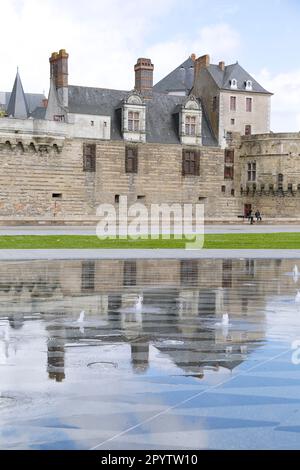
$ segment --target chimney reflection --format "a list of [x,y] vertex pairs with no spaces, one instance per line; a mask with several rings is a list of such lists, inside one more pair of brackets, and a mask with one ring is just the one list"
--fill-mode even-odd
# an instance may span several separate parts
[[137,340],[136,340],[130,344],[131,348],[131,362],[133,371],[138,374],[145,373],[149,367],[149,344],[148,340],[142,338]]
[[65,378],[65,327],[58,325],[47,327],[49,337],[47,343],[47,365],[48,377],[53,380],[57,382],[62,382]]

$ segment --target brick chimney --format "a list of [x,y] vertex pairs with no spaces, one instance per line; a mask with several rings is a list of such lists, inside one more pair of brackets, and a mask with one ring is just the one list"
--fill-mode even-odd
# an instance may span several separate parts
[[49,60],[50,64],[50,77],[53,81],[55,85],[58,92],[59,97],[63,106],[68,106],[68,60],[69,56],[65,49],[61,49],[57,54],[57,52],[53,52]]
[[224,61],[220,61],[219,64],[219,68],[223,71],[225,71],[225,62]]
[[197,78],[201,70],[208,67],[210,64],[210,56],[208,55],[203,55],[194,61],[194,85],[195,85]]
[[151,61],[151,59],[143,58],[139,58],[136,63],[134,67],[135,75],[135,90],[136,90],[146,96],[151,97],[153,85],[153,76],[154,66]]

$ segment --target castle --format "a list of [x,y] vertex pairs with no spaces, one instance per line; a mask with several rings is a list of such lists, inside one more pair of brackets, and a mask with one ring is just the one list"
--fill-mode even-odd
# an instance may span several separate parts
[[271,93],[266,90],[237,63],[228,65],[223,62],[212,64],[208,55],[197,58],[194,54],[158,83],[153,85],[154,66],[150,59],[140,58],[134,67],[135,83],[133,91],[126,91],[70,85],[68,73],[69,54],[63,49],[50,56],[50,87],[48,99],[41,95],[25,94],[18,71],[11,93],[0,92],[0,224],[37,223],[78,223],[89,224],[97,222],[96,209],[102,203],[119,204],[120,196],[127,195],[129,204],[139,201],[147,206],[153,203],[204,203],[206,221],[217,222],[236,222],[251,209],[259,209],[266,220],[297,220],[300,209],[300,133],[276,134],[270,132]]

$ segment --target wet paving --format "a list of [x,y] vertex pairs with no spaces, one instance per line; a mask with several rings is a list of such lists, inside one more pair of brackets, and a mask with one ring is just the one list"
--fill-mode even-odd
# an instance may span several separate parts
[[201,260],[147,260],[6,261],[0,263],[0,449],[300,449],[300,293],[300,276],[294,268],[296,260],[205,259]]

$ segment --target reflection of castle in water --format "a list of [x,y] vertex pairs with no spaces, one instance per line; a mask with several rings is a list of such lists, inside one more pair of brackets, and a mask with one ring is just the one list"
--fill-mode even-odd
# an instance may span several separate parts
[[[99,336],[105,337],[105,344],[130,343],[132,368],[135,372],[142,373],[148,370],[151,344],[159,354],[165,355],[187,375],[203,378],[205,369],[234,368],[264,339],[264,315],[256,316],[255,327],[249,328],[245,325],[253,313],[264,310],[267,295],[276,295],[284,282],[289,289],[288,278],[279,280],[279,274],[292,270],[292,261],[261,260],[257,262],[252,260],[125,260],[107,260],[89,261],[55,261],[16,263],[10,262],[2,263],[0,269],[0,318],[7,317],[12,328],[21,328],[26,318],[40,312],[39,321],[44,322],[48,335],[47,346],[48,374],[51,379],[62,381],[65,377],[65,364],[66,344],[76,343],[80,338],[88,342]],[[227,310],[233,320],[231,329],[215,328],[215,324]],[[81,309],[86,312],[86,316],[93,324],[88,323],[81,332],[75,322]],[[137,296],[142,293],[144,298],[144,310],[142,315],[135,315],[134,304]],[[263,282],[266,270],[270,271],[271,282]]]

